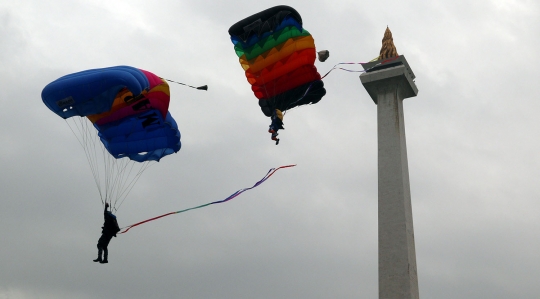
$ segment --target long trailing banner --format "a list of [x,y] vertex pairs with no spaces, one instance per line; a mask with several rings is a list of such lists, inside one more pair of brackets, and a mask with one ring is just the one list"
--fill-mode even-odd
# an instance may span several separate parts
[[146,220],[124,227],[119,234],[122,234],[127,232],[132,228],[136,226],[156,220],[167,216],[181,213],[196,209],[202,208],[210,205],[222,203],[229,201],[246,191],[250,190],[262,184],[277,171],[280,169],[293,167],[297,165],[297,164],[281,166],[277,168],[270,169],[264,177],[253,185],[252,187],[241,189],[235,192],[228,197],[222,200],[212,202],[194,207],[189,208],[178,211],[168,213],[155,217]]

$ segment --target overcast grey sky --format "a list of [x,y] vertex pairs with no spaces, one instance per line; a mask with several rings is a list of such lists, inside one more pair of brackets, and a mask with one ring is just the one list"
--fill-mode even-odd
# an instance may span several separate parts
[[[281,144],[275,147],[266,131],[270,121],[261,113],[234,52],[227,30],[236,21],[280,3],[292,6],[302,15],[305,28],[313,35],[318,50],[328,49],[332,56],[324,63],[315,63],[322,74],[339,62],[365,62],[377,56],[386,25],[390,26],[398,53],[405,55],[417,77],[418,95],[404,103],[420,294],[421,298],[537,298],[540,291],[540,241],[539,142],[540,128],[536,53],[540,50],[540,5],[535,1],[504,0],[374,1],[258,1],[160,0],[148,1],[4,0],[0,2],[0,82],[3,108],[0,112],[0,299],[60,298],[377,298],[377,172],[376,107],[354,73],[335,71],[325,78],[326,95],[318,104],[292,110],[285,116]],[[297,163],[295,168],[279,171],[265,183],[227,203],[168,217],[136,228],[110,242],[108,265],[93,264],[102,221],[101,202],[82,149],[65,122],[46,108],[39,95],[46,84],[68,73],[116,65],[128,65],[148,70],[160,76],[198,86],[208,84],[209,90],[204,92],[171,84],[171,111],[182,133],[182,150],[148,169],[117,214],[121,227],[157,215],[222,199],[239,189],[251,186],[272,167]]]

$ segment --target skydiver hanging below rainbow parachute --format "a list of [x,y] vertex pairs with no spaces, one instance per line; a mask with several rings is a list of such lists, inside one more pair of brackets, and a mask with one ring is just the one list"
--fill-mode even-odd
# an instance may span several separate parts
[[[323,76],[319,74],[314,64],[317,55],[320,62],[326,61],[329,56],[329,50],[324,50],[316,52],[314,40],[310,33],[303,28],[302,18],[296,10],[289,6],[279,5],[265,10],[250,16],[232,25],[228,31],[236,54],[255,95],[259,100],[259,105],[262,111],[272,122],[268,131],[272,134],[272,138],[278,145],[277,130],[283,128],[283,116],[289,110],[298,106],[318,103],[326,93],[322,79],[326,77],[332,70],[339,69],[351,72],[367,72],[398,63],[399,57],[395,51],[390,55],[381,55],[369,62],[364,63],[346,62],[338,63]],[[339,67],[343,65],[361,64],[365,70],[351,70]],[[391,40],[391,34],[387,27],[384,39]]]
[[[236,54],[255,95],[259,100],[259,105],[262,111],[272,122],[268,131],[272,134],[272,139],[278,144],[277,131],[283,128],[283,114],[288,110],[298,106],[318,103],[326,93],[321,77],[314,65],[316,56],[314,40],[310,33],[302,27],[302,20],[300,14],[291,7],[282,5],[270,8],[248,17],[232,25],[228,31],[234,46]],[[323,61],[329,56],[329,51],[320,51],[318,60]]]

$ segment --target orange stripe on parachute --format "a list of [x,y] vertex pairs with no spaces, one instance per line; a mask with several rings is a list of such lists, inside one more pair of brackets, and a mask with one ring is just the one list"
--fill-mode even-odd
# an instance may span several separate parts
[[[169,86],[165,80],[161,79],[161,83],[148,91],[144,90],[140,95],[134,98],[132,93],[126,88],[122,89],[117,95],[112,105],[111,110],[98,114],[88,115],[87,117],[92,123],[96,123],[99,120],[107,118],[114,119],[114,114],[119,111],[125,110],[126,107],[131,107],[142,100],[152,98],[164,103],[162,103],[155,108],[159,109],[164,118],[167,114],[169,104],[170,94]],[[107,120],[102,123],[108,122]]]

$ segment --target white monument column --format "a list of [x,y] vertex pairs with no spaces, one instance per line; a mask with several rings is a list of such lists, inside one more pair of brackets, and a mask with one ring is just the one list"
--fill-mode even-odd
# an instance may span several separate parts
[[379,299],[419,299],[417,271],[413,223],[404,122],[403,99],[416,96],[418,91],[414,81],[414,76],[404,56],[397,56],[389,59],[382,59],[363,66],[368,71],[360,76],[360,80],[377,106],[378,150],[378,208],[379,282]]

